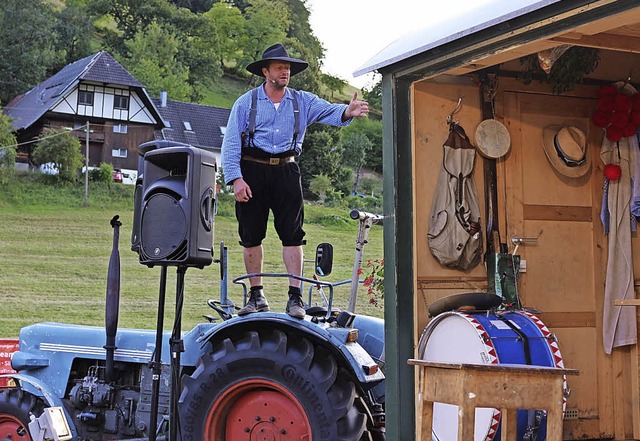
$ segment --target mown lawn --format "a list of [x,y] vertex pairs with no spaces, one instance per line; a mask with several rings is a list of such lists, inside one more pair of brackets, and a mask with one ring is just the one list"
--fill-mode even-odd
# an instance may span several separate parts
[[[0,188],[0,338],[17,337],[20,328],[31,323],[47,321],[103,326],[107,273],[113,238],[110,219],[118,214],[123,225],[120,229],[121,284],[120,327],[156,328],[160,270],[139,264],[137,253],[130,251],[130,239],[133,213],[131,189],[113,188],[90,188],[89,205],[83,205],[83,190],[79,188],[55,190],[31,182],[15,184],[18,188]],[[349,219],[349,210],[309,206],[307,210],[305,258],[312,259],[317,244],[326,240],[334,245],[334,272],[326,280],[337,281],[351,278],[358,223]],[[201,315],[213,313],[205,301],[220,298],[220,267],[214,264],[204,269],[189,268],[186,273],[184,309],[182,327],[187,330],[203,320]],[[222,242],[228,247],[229,296],[237,306],[242,303],[242,289],[230,280],[243,274],[242,249],[237,241],[236,222],[230,206],[223,206],[215,224],[215,244]],[[280,244],[271,226],[265,246],[265,272],[284,273]],[[273,310],[285,310],[287,280],[265,279],[265,290]],[[382,227],[373,227],[365,253],[365,259],[383,258]],[[165,326],[172,324],[175,292],[175,268],[169,267],[168,275]],[[357,312],[382,317],[383,309],[369,305],[366,290],[360,287]],[[348,305],[348,285],[336,291],[336,306],[344,308]],[[311,276],[312,266],[306,265],[306,275]]]

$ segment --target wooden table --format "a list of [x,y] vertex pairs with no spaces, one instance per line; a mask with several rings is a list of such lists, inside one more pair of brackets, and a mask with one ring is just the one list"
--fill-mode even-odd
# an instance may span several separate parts
[[410,359],[407,364],[418,366],[420,370],[420,384],[422,396],[419,405],[419,409],[422,420],[419,440],[431,441],[434,402],[453,404],[459,406],[458,429],[458,441],[474,440],[475,407],[495,408],[500,409],[503,440],[516,440],[517,422],[517,409],[547,410],[547,441],[562,441],[563,393],[564,375],[578,375],[578,370],[526,365],[474,364],[442,363]]

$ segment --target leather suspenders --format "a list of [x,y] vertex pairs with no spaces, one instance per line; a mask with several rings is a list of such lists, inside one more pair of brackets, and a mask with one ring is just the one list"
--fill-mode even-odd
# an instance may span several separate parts
[[[249,117],[248,134],[248,138],[245,147],[255,147],[253,140],[256,127],[257,102],[258,88],[253,88],[251,96],[251,105]],[[298,136],[300,132],[300,125],[299,106],[297,98],[297,92],[295,89],[289,88],[292,94],[293,100],[294,122],[294,132],[291,145],[293,150],[295,149]]]

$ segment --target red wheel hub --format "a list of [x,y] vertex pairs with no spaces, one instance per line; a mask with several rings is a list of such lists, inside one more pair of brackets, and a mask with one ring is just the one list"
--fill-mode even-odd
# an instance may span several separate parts
[[283,440],[312,441],[310,422],[304,410],[293,394],[281,385],[265,379],[250,379],[236,384],[227,389],[213,404],[207,417],[204,441],[212,441],[220,439],[225,439],[237,441],[278,441]]
[[0,439],[10,439],[13,441],[32,441],[27,428],[23,424],[20,420],[11,415],[5,414],[0,414]]

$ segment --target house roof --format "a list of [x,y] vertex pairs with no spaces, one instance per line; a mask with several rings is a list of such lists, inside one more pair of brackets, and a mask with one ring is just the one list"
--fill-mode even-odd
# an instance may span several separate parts
[[451,20],[433,25],[393,42],[356,71],[354,76],[377,70],[384,76],[391,74],[395,81],[402,78],[411,82],[444,74],[457,76],[472,73],[562,45],[580,46],[613,51],[638,53],[638,44],[630,38],[640,35],[640,2],[621,0],[515,0],[508,2],[500,0],[489,0],[462,12]]
[[152,99],[166,124],[171,126],[156,132],[156,139],[162,139],[189,144],[195,147],[210,149],[221,149],[223,134],[223,129],[227,124],[231,109],[220,108],[218,107],[167,100],[163,107],[162,99]]
[[431,24],[427,27],[416,31],[398,39],[391,43],[354,72],[353,76],[359,76],[404,60],[413,56],[446,44],[482,30],[536,10],[561,0],[512,0],[507,2],[503,0],[493,0],[465,10],[460,10],[459,14],[435,25]]
[[141,94],[150,102],[149,98],[143,85],[134,77],[106,51],[102,51],[93,55],[86,57],[68,65],[55,74],[25,93],[15,98],[5,107],[4,112],[15,120],[11,123],[18,129],[23,129],[29,127],[43,116],[46,112],[52,108],[64,97],[65,93],[69,91],[81,81],[86,81],[137,88],[141,90]]

